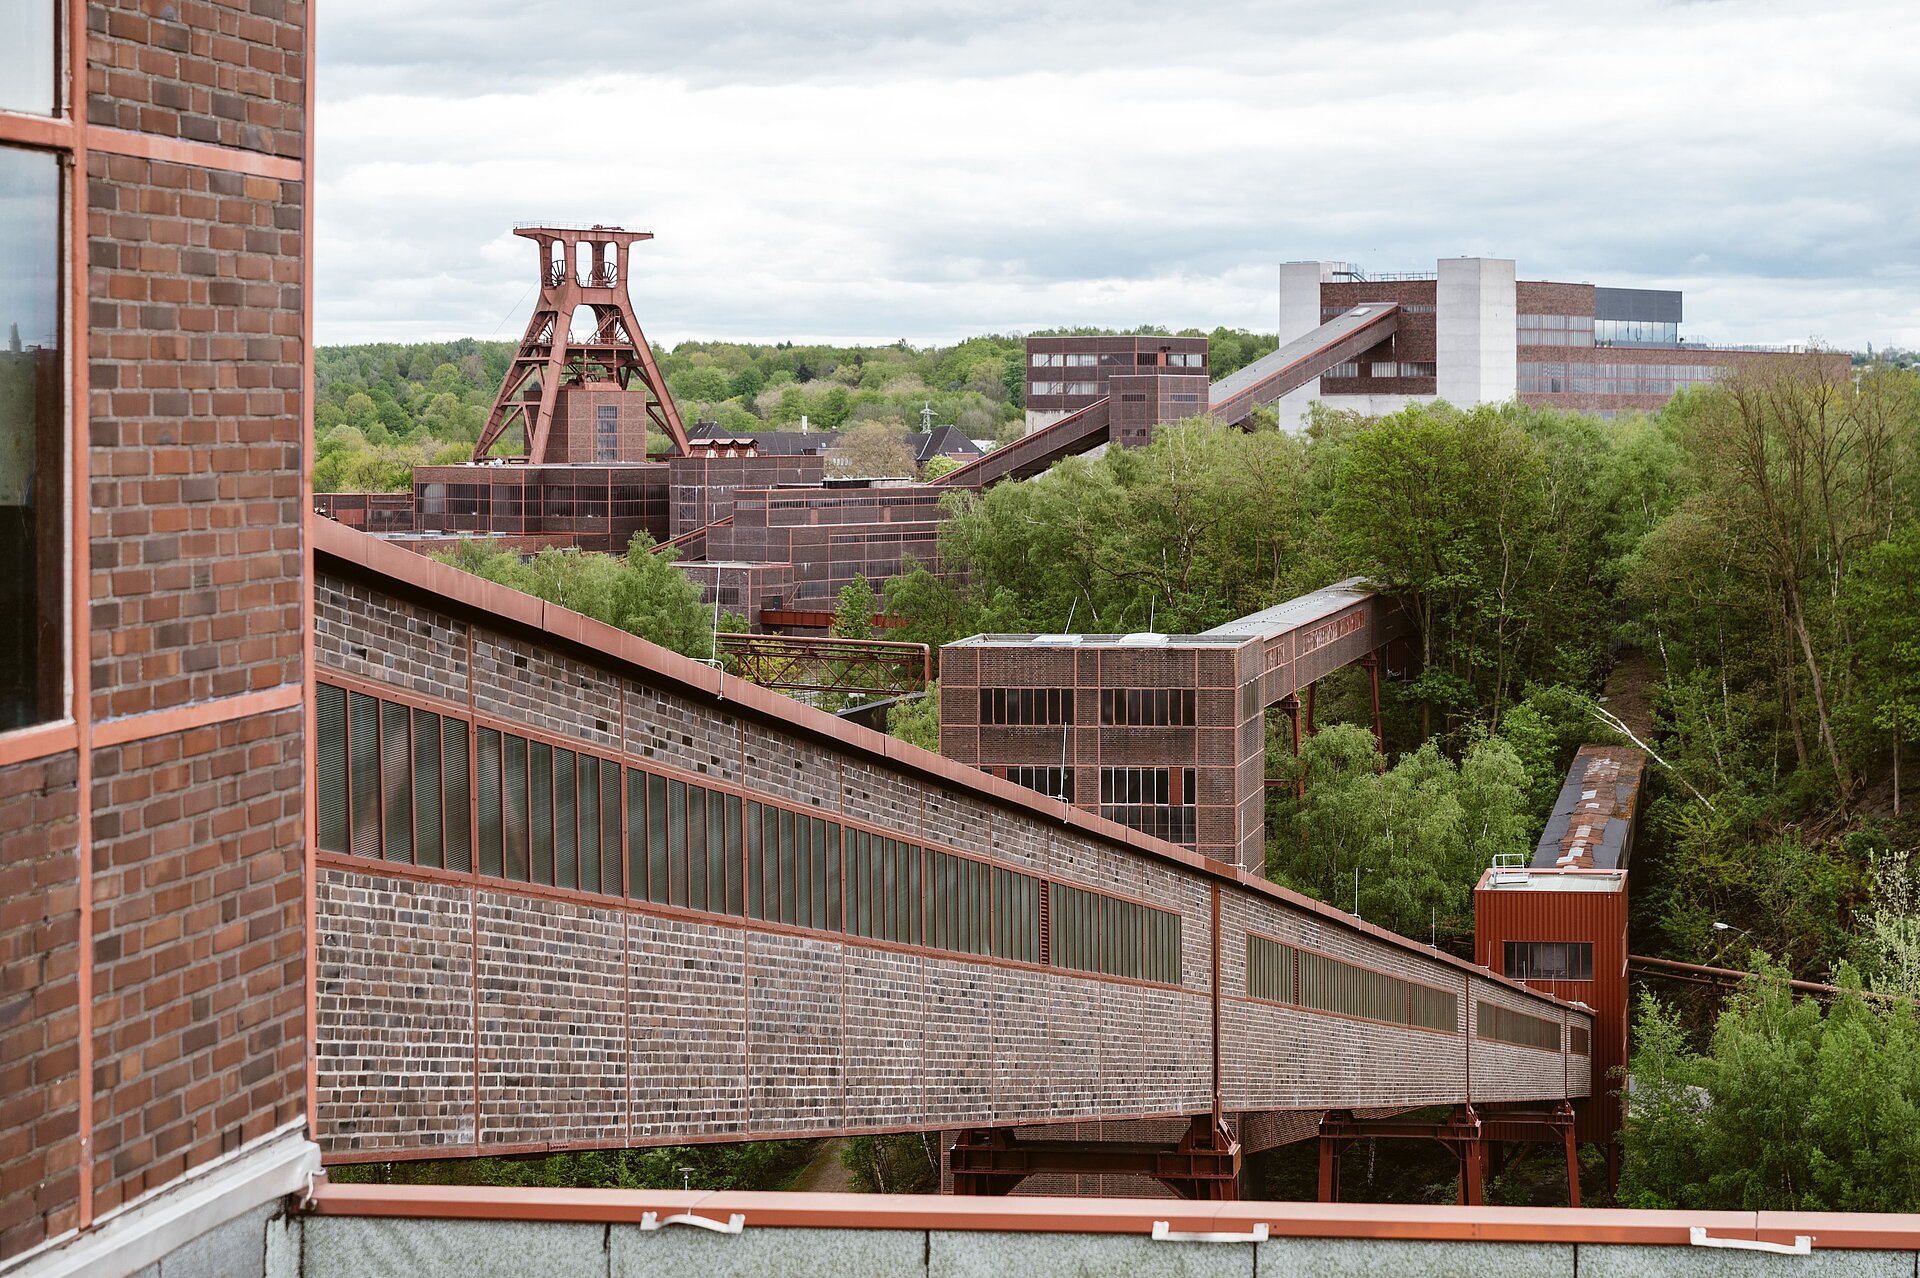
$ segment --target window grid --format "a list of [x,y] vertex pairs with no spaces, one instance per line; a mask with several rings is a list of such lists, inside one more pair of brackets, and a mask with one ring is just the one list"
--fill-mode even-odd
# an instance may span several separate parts
[[1540,942],[1506,941],[1504,945],[1504,974],[1510,978],[1524,980],[1592,981],[1592,942]]
[[1196,692],[1192,689],[1119,689],[1107,688],[1100,692],[1100,721],[1103,726],[1193,726],[1196,721]]
[[1458,996],[1452,992],[1406,980],[1250,933],[1247,938],[1246,988],[1249,997],[1401,1025],[1452,1033],[1458,1029]]
[[1180,983],[1180,916],[1172,912],[1052,882],[1011,868],[889,837],[686,781],[627,767],[623,806],[620,762],[330,685],[317,686],[316,780],[320,846],[326,850],[468,872],[476,853],[484,877],[619,895],[646,901],[906,944],[1172,984]]
[[1058,725],[1072,722],[1074,715],[1074,690],[1070,688],[980,688],[979,693],[979,722],[984,725]]
[[1556,1022],[1537,1017],[1483,1000],[1477,1000],[1476,1015],[1476,1038],[1554,1051],[1561,1051],[1561,1026]]

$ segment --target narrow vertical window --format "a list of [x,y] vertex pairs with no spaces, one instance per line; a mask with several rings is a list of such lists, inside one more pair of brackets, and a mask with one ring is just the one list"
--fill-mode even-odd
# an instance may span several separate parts
[[389,702],[381,702],[381,746],[380,750],[384,840],[385,859],[412,862],[412,764],[409,747],[409,712],[407,707]]
[[346,852],[348,838],[346,696],[341,688],[323,684],[316,687],[317,742],[316,747],[316,805],[318,846],[327,851]]
[[470,792],[467,723],[454,719],[442,719],[443,748],[445,867],[463,873],[471,870],[471,799]]
[[498,877],[503,875],[504,821],[501,764],[501,734],[494,729],[480,728],[476,740],[479,855],[481,874]]
[[708,793],[702,786],[686,786],[687,796],[687,859],[688,867],[684,903],[696,909],[708,909],[708,832],[707,817]]
[[379,701],[358,692],[349,694],[349,732],[351,811],[350,851],[357,856],[376,857],[380,856],[380,768]]
[[553,885],[553,845],[552,786],[553,748],[545,743],[536,741],[530,744],[528,776],[529,780],[530,878],[532,882]]
[[414,809],[414,839],[416,864],[438,868],[443,865],[442,819],[443,791],[440,716],[428,711],[415,709],[413,713],[413,743],[415,802]]
[[578,834],[576,755],[572,750],[556,749],[554,756],[554,812],[555,886],[572,889],[579,887]]
[[601,841],[599,758],[585,754],[578,756],[579,836],[579,887],[588,892],[601,892]]
[[528,831],[527,740],[507,733],[504,738],[503,766],[505,878],[523,882],[528,881]]
[[602,891],[619,895],[622,891],[621,831],[620,826],[619,767],[611,762],[603,762],[600,775],[601,842]]
[[[64,382],[60,336],[61,187],[58,157],[0,146],[0,263],[0,417],[0,732],[57,719],[64,715],[65,537],[63,530]],[[51,109],[52,39],[30,50],[25,45],[43,23],[50,33],[54,5],[0,0],[0,27],[8,32],[0,44],[0,106],[45,112]],[[46,77],[26,94],[15,92],[42,67]]]

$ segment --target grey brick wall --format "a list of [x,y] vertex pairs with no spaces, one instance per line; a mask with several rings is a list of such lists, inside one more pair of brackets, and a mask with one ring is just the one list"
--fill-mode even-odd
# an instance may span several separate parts
[[[348,1158],[477,1142],[479,1147],[648,1144],[803,1133],[1120,1118],[1205,1112],[1212,1102],[1212,878],[842,744],[749,716],[657,677],[540,650],[539,641],[387,598],[378,584],[357,586],[323,564],[318,593],[336,637],[319,647],[319,662],[411,692],[440,663],[437,688],[464,689],[458,625],[475,625],[473,695],[482,723],[531,724],[609,756],[619,755],[622,704],[626,764],[692,773],[755,798],[838,817],[1180,914],[1180,987],[1172,988],[790,929],[602,896],[522,889],[498,880],[327,856],[322,879],[321,1116],[328,1151]],[[1231,883],[1222,888],[1223,1085],[1230,1110],[1406,1105],[1464,1098],[1465,1023],[1452,1036],[1257,1004],[1245,999],[1245,935],[1249,928],[1380,971],[1466,991],[1463,970]],[[1484,1098],[1561,1095],[1566,1068],[1555,1054],[1474,1044],[1475,1092]],[[1499,996],[1539,1012],[1553,1005],[1501,987]],[[361,656],[337,639],[353,632],[375,637]]]

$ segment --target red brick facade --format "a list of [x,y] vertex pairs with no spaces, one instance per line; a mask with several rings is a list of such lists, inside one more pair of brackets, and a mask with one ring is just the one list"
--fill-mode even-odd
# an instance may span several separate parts
[[[65,389],[71,575],[60,585],[76,629],[60,673],[73,692],[69,717],[0,738],[0,1262],[61,1236],[305,1116],[303,513],[307,365],[306,6],[284,0],[215,4],[187,0],[173,5],[81,4],[66,34],[81,77],[72,109],[55,112],[33,144],[85,154],[65,193],[73,271],[63,282],[74,368]],[[14,124],[0,121],[0,141],[19,143]]]
[[92,683],[96,718],[114,717],[298,683],[300,646],[301,334],[300,188],[294,183],[96,153],[90,160],[92,335],[93,619],[96,635]]
[[79,863],[76,848],[76,756],[71,752],[0,769],[0,1258],[11,1256],[77,1225],[79,1203]]

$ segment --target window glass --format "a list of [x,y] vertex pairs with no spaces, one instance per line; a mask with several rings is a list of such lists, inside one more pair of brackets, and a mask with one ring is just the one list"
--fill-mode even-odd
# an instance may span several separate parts
[[[56,156],[0,147],[0,732],[60,718],[64,712],[64,665],[61,654],[65,607],[62,518],[62,374],[60,344],[60,178]],[[23,71],[19,22],[36,10],[51,24],[51,7],[0,0],[0,29],[7,32],[0,49],[0,105],[19,107],[13,91]],[[50,63],[51,35],[44,46]]]
[[[55,15],[58,7],[50,0],[0,0],[0,31],[6,34],[0,41],[0,109],[49,115],[53,111],[56,56]],[[0,180],[0,191],[10,191],[6,183]]]

